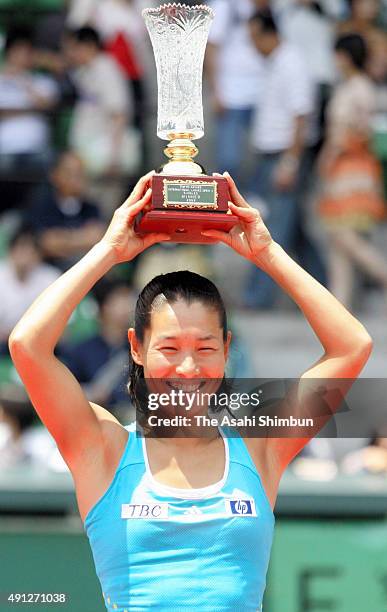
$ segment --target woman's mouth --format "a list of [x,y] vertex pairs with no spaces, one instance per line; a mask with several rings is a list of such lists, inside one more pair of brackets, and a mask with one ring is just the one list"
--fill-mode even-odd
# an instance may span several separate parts
[[206,381],[201,381],[196,380],[195,383],[192,379],[188,381],[183,380],[165,381],[167,386],[173,390],[178,391],[182,391],[186,393],[194,393],[200,389],[204,386]]

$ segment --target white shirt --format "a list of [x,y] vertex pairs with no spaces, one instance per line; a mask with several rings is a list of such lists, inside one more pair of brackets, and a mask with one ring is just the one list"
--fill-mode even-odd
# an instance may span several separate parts
[[[70,0],[67,19],[68,26],[75,28],[84,26],[92,21],[94,13],[101,3],[100,0]],[[141,15],[141,11],[145,8],[154,7],[159,3],[154,0],[132,0],[133,10],[139,15]],[[126,0],[109,0],[125,8]],[[123,28],[130,27],[123,23]]]
[[11,261],[7,259],[0,262],[0,287],[3,287],[0,303],[0,334],[5,335],[9,334],[27,309],[38,296],[45,289],[60,276],[61,272],[54,267],[44,263],[37,265],[26,279],[21,282],[16,275]]
[[112,133],[112,114],[129,114],[130,104],[129,90],[124,76],[114,59],[108,54],[100,52],[89,65],[81,67],[74,72],[74,78],[80,94],[80,98],[75,107],[70,137],[71,144],[79,151],[85,144],[91,142],[93,138],[105,136],[107,141]]
[[119,32],[125,33],[135,46],[136,50],[144,44],[144,38],[148,43],[148,34],[146,30],[145,23],[140,11],[137,7],[129,3],[116,0],[102,0],[97,4],[91,17],[92,23],[104,39],[109,39]]
[[333,93],[327,108],[327,121],[331,139],[340,145],[345,138],[348,132],[355,131],[370,133],[373,119],[375,115],[377,101],[376,92],[376,87],[368,76],[361,74],[357,74],[348,79],[343,81],[337,85]]
[[[45,150],[49,143],[49,131],[47,119],[44,113],[31,111],[24,114],[1,118],[0,124],[0,154],[39,153]],[[51,77],[29,73],[17,75],[10,75],[2,73],[0,77],[0,109],[11,110],[30,110],[34,105],[32,91],[54,104],[57,98],[57,86]]]
[[334,34],[333,23],[330,19],[319,14],[312,9],[304,6],[298,5],[283,11],[280,22],[282,32],[285,39],[296,47],[302,55],[308,67],[310,74],[316,83],[332,83],[336,75],[336,69],[334,63]]
[[258,105],[261,93],[262,60],[251,40],[248,25],[249,18],[254,14],[255,8],[252,0],[214,0],[211,5],[214,10],[215,15],[209,34],[209,43],[218,46],[218,61],[216,79],[216,90],[221,102],[227,108],[246,108]]
[[294,121],[296,117],[310,115],[313,110],[314,102],[314,89],[305,64],[297,49],[287,43],[281,43],[265,60],[265,68],[263,82],[263,91],[259,110],[256,114],[252,132],[252,144],[258,151],[269,153],[283,151],[292,145],[294,134]]

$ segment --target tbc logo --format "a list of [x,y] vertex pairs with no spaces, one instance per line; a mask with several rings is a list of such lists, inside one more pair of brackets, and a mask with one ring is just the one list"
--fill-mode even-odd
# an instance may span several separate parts
[[130,519],[136,518],[139,519],[159,519],[168,518],[168,503],[161,503],[157,504],[153,503],[142,504],[122,504],[121,511],[121,518]]
[[229,506],[231,514],[234,515],[256,516],[256,514],[253,500],[244,499],[237,499],[235,500],[229,500]]

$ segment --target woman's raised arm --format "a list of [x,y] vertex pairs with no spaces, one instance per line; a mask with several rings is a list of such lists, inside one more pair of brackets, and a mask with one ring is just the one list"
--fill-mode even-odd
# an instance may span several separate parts
[[[229,234],[211,230],[203,234],[217,238],[245,257],[264,271],[294,300],[302,311],[322,345],[324,352],[321,358],[301,375],[298,398],[303,396],[304,391],[312,392],[314,379],[324,379],[329,387],[329,380],[345,394],[354,380],[359,375],[370,355],[372,348],[372,339],[362,324],[324,287],[292,259],[279,244],[273,241],[258,212],[245,201],[238,191],[232,178],[225,172],[229,184],[232,200],[230,210],[239,217],[240,223],[232,229]],[[280,471],[284,470],[293,457],[304,447],[310,438],[268,438],[268,447],[274,452]],[[329,405],[332,414],[340,405]],[[303,407],[301,401],[299,406],[294,409],[301,414]],[[329,417],[320,421],[321,428]]]
[[9,337],[9,347],[14,364],[24,383],[32,403],[44,423],[57,442],[59,449],[70,468],[77,460],[82,448],[99,445],[103,442],[104,424],[113,422],[117,423],[115,418],[102,408],[89,403],[79,384],[70,371],[54,356],[54,350],[74,309],[99,279],[107,273],[115,264],[131,260],[147,247],[169,237],[162,234],[150,234],[143,238],[135,234],[133,227],[135,217],[150,202],[151,190],[147,188],[151,172],[140,180],[125,203],[115,211],[111,222],[104,236],[84,257],[46,289],[34,302],[19,321]]

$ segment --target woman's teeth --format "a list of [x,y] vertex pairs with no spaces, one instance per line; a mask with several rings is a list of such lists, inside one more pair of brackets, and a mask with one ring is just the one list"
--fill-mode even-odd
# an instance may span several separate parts
[[175,390],[179,391],[181,390],[185,392],[192,392],[190,393],[197,391],[202,385],[202,383],[175,383],[167,382],[168,386]]

